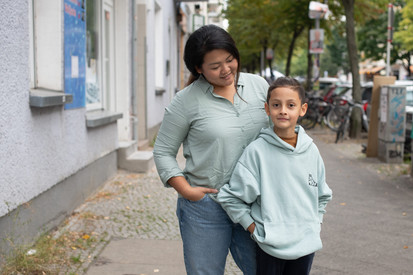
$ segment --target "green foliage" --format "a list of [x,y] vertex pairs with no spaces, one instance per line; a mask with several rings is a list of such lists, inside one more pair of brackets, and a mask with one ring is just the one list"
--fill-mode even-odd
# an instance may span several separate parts
[[[308,8],[310,0],[229,0],[225,14],[229,24],[228,30],[234,38],[240,51],[243,69],[252,72],[257,72],[260,66],[260,53],[268,48],[274,49],[274,57],[273,64],[285,64],[285,69],[278,70],[285,72],[289,70],[289,60],[291,60],[290,75],[306,75],[307,69],[308,30],[315,27],[315,20],[308,18]],[[358,47],[357,52],[363,51],[366,57],[382,57],[385,52],[387,21],[386,22],[388,0],[358,0],[354,5],[355,26],[358,31]],[[321,72],[326,70],[333,76],[341,67],[347,74],[350,70],[345,30],[344,9],[342,1],[328,1],[330,16],[324,20],[320,20],[320,27],[325,30],[325,51],[321,56]],[[406,58],[400,54],[406,54],[406,44],[413,43],[412,35],[413,31],[413,0],[407,0],[410,6],[403,14],[403,32],[396,31],[395,39],[396,43],[393,43],[392,60]],[[396,5],[404,5],[404,0],[391,1]],[[400,21],[400,14],[396,21]],[[403,52],[401,45],[405,48]]]
[[[326,47],[327,53],[322,55],[323,59],[325,55],[330,55],[330,58],[326,60],[322,59],[321,63],[322,69],[329,71],[329,75],[336,75],[338,70],[341,68],[345,73],[349,73],[350,71],[347,49],[346,37],[340,28],[334,27],[331,33],[331,37],[327,43]],[[330,61],[330,67],[328,67],[325,64]]]
[[[411,0],[407,1],[407,5],[410,2],[411,7],[407,6],[405,1],[400,0],[393,2],[394,6],[394,20],[393,24],[394,32],[393,40],[390,55],[390,63],[394,63],[398,60],[402,60],[406,68],[409,68],[411,52],[413,50],[413,29],[412,25],[413,19],[413,1]],[[359,28],[357,35],[359,43],[358,47],[359,51],[363,53],[362,58],[367,59],[378,60],[386,58],[387,50],[387,36],[388,14],[387,9],[383,9],[378,13],[376,17],[372,18],[366,22],[366,25]],[[408,16],[409,12],[411,17],[409,20]],[[410,40],[412,45],[409,47]]]
[[292,60],[291,69],[291,75],[294,76],[306,76],[307,72],[307,50],[302,48],[301,49],[297,49],[296,54],[293,58]]
[[[287,58],[292,53],[288,50],[294,39],[300,47],[306,47],[305,39],[299,40],[298,38],[310,23],[308,16],[308,10],[309,0],[292,1],[286,0],[229,0],[227,9],[225,15],[229,22],[229,26],[228,30],[235,40],[240,51],[243,68],[258,68],[260,63],[259,59],[262,50],[269,48],[274,49],[275,60]],[[292,36],[296,33],[296,37]]]
[[399,23],[399,27],[394,36],[395,41],[399,42],[403,47],[406,51],[413,51],[413,0],[405,0],[406,4],[403,8],[401,14],[402,12],[402,18],[400,22]]
[[[387,48],[387,34],[388,14],[387,10],[381,10],[379,14],[374,18],[367,21],[365,26],[359,28],[357,35],[358,36],[359,46],[358,44],[359,51],[364,53],[364,58],[369,58],[374,60],[378,60],[386,58]],[[391,55],[391,63],[393,63],[399,59],[403,59],[403,50],[402,45],[400,41],[394,40],[392,44]],[[395,8],[393,29],[397,32],[400,27],[401,15],[399,9]],[[400,5],[404,4],[399,1]]]

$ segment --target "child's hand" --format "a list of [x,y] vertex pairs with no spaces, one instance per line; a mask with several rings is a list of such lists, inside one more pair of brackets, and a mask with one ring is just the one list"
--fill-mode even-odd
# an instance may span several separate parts
[[247,229],[252,235],[254,231],[256,226],[255,223],[252,223]]

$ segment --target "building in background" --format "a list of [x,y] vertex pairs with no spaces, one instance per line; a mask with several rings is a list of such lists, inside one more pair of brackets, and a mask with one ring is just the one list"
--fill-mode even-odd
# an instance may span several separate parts
[[179,59],[177,71],[178,71],[178,90],[184,88],[185,84],[189,77],[189,71],[185,68],[185,64],[183,62],[183,55],[185,43],[190,34],[203,25],[210,24],[214,24],[225,29],[227,28],[227,22],[224,17],[223,12],[226,7],[226,0],[190,1],[176,1],[178,18],[177,19],[179,25],[177,37],[178,37],[178,51]]
[[194,16],[203,15],[205,24],[215,24],[225,27],[222,15],[223,1],[127,0],[122,1],[108,0],[2,0],[0,7],[0,127],[0,252],[7,252],[15,245],[32,242],[38,235],[49,230],[57,225],[103,183],[115,174],[118,168],[144,172],[153,166],[152,152],[148,146],[155,138],[163,118],[164,110],[176,93],[184,86],[188,73],[182,60],[185,41],[193,31]]
[[56,226],[104,182],[115,175],[118,168],[143,173],[154,166],[150,145],[154,140],[163,118],[164,110],[178,91],[183,88],[188,76],[183,60],[183,50],[187,38],[194,30],[194,16],[203,16],[205,24],[215,24],[225,27],[222,15],[223,1],[127,0],[2,0],[0,6],[0,110],[0,253],[9,251],[15,245],[32,242],[41,234]]
[[123,1],[105,0],[1,0],[0,8],[0,143],[0,252],[7,252],[15,245],[32,242],[38,235],[49,230],[57,225],[103,183],[115,174],[118,167],[144,173],[153,163],[151,149],[144,149],[154,138],[163,118],[163,112],[178,89],[179,78],[178,71],[179,63],[177,2],[172,0],[127,0]]

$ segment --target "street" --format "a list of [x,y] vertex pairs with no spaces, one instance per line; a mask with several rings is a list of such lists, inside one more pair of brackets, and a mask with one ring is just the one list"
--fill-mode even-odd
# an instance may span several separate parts
[[[374,275],[381,274],[413,274],[413,182],[409,175],[403,175],[408,167],[404,164],[386,164],[372,158],[367,159],[361,152],[361,145],[356,141],[347,140],[342,143],[334,144],[334,136],[326,129],[309,131],[319,148],[325,162],[328,182],[333,191],[333,199],[328,205],[322,228],[323,249],[316,253],[311,274],[317,275],[352,274]],[[83,232],[101,238],[101,242],[83,251],[83,265],[75,271],[80,274],[86,269],[88,275],[101,274],[185,274],[179,231],[175,214],[176,192],[172,189],[164,188],[159,180],[155,169],[145,174],[135,174],[120,170],[117,176],[106,184],[71,216],[67,224],[58,231]],[[225,274],[240,274],[230,256]]]

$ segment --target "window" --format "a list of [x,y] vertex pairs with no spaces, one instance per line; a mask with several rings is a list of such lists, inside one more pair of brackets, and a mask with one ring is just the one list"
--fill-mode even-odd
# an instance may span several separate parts
[[87,0],[86,5],[86,104],[89,109],[94,109],[101,108],[102,99],[101,86],[100,80],[101,70],[99,52],[100,45],[99,44],[99,25],[100,18],[99,7],[99,3],[92,0]]
[[[30,107],[44,107],[60,105],[65,105],[65,108],[82,108],[86,102],[86,110],[96,110],[100,109],[115,110],[116,103],[115,99],[114,32],[114,0],[69,0],[61,1],[39,0],[29,0],[29,31],[30,45],[29,49],[30,79]],[[87,45],[68,60],[67,42],[63,43],[72,29],[77,30],[76,35],[82,37],[82,44],[71,41],[76,45]],[[86,87],[70,86],[65,71],[72,73],[72,79],[77,79]],[[67,84],[81,94],[76,96],[72,90],[68,89]],[[81,27],[76,27],[76,20],[84,21]],[[75,21],[69,19],[68,15],[75,17]],[[83,54],[86,50],[86,61]],[[85,17],[85,3],[86,5],[86,20]]]
[[113,0],[96,1],[92,0],[87,0],[86,5],[87,16],[86,23],[86,42],[86,54],[87,58],[86,73],[86,102],[88,110],[101,109],[105,109],[114,110],[115,101],[114,58],[114,23]]
[[34,19],[33,12],[34,14],[33,5],[33,1],[29,1],[29,41],[30,45],[29,50],[29,60],[30,80],[30,88],[34,88],[35,86],[35,74],[34,70],[35,66],[34,57],[34,41],[33,37],[34,27],[33,17]]
[[56,91],[63,91],[63,84],[62,49],[63,34],[62,33],[62,3],[59,1],[37,0],[29,0],[29,24],[30,48],[29,52],[30,62],[30,87],[33,89],[44,89]]
[[155,2],[155,58],[155,85],[157,89],[163,89],[164,87],[165,68],[164,64],[164,60],[163,45],[164,45],[163,38],[163,22],[162,9],[158,2]]

